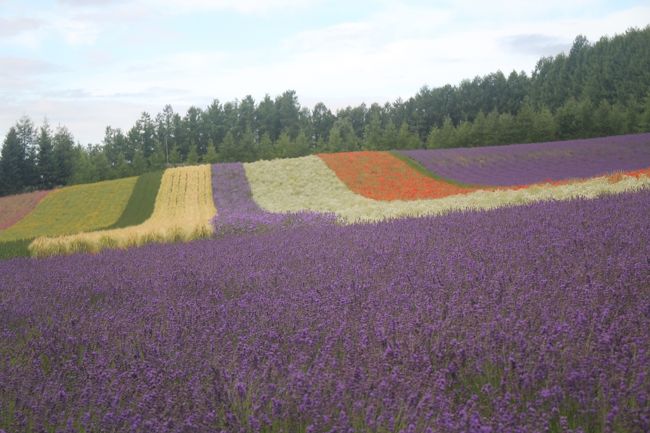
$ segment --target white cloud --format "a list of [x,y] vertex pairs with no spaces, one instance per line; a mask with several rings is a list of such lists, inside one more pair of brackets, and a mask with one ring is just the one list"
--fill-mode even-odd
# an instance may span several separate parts
[[173,13],[182,12],[225,10],[230,10],[246,14],[255,14],[268,12],[273,10],[282,9],[303,8],[315,4],[321,0],[141,0],[151,5],[164,11]]
[[43,23],[39,20],[31,18],[4,18],[0,17],[0,37],[9,37],[13,36],[39,28]]
[[[131,2],[92,0],[67,0],[60,10],[42,12],[32,18],[42,24],[31,30],[19,31],[8,39],[26,44],[56,38],[67,41],[86,63],[62,64],[64,69],[56,69],[46,60],[40,66],[23,59],[0,59],[3,81],[0,87],[0,129],[4,130],[24,113],[38,119],[47,115],[53,124],[64,123],[84,142],[101,140],[105,125],[129,128],[143,110],[157,111],[169,102],[180,112],[190,105],[204,106],[213,99],[230,100],[251,94],[258,100],[266,93],[276,95],[287,89],[295,89],[302,103],[310,105],[321,100],[334,109],[349,104],[384,102],[412,96],[423,85],[438,86],[502,69],[506,73],[514,69],[530,72],[538,58],[568,48],[577,34],[584,34],[593,42],[603,35],[621,33],[631,26],[644,27],[648,22],[650,7],[640,6],[609,13],[597,12],[604,3],[598,0],[581,0],[577,5],[555,0],[526,5],[514,0],[497,0],[487,3],[465,0],[436,6],[381,2],[375,11],[358,19],[343,21],[291,35],[263,48],[230,48],[229,44],[215,43],[215,49],[190,47],[189,43],[175,44],[174,32],[184,31],[169,25],[178,13],[214,13],[227,10],[248,14],[283,13],[284,9],[311,7],[321,0],[216,0],[138,0]],[[124,44],[142,46],[142,56],[135,60],[124,58],[120,50]],[[101,44],[109,36],[115,45]],[[42,81],[48,76],[53,80],[49,86]]]

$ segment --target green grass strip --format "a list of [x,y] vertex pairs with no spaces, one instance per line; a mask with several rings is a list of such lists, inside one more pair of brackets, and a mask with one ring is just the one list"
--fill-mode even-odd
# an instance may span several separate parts
[[434,179],[452,184],[460,187],[469,188],[485,188],[485,185],[480,185],[463,183],[456,180],[443,177],[425,168],[422,164],[406,155],[402,154],[397,151],[389,151],[392,155],[401,160],[415,170],[424,175]]
[[149,218],[153,213],[155,202],[160,186],[163,173],[163,170],[146,173],[138,177],[132,193],[122,214],[118,220],[107,229],[122,228],[140,224]]
[[33,239],[22,239],[12,241],[0,242],[0,260],[8,259],[16,257],[27,257],[31,255],[28,248]]

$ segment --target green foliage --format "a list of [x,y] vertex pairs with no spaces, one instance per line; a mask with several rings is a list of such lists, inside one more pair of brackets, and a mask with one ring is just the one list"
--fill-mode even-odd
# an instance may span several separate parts
[[121,228],[141,224],[151,216],[153,212],[158,191],[160,187],[162,177],[164,170],[146,173],[138,177],[131,195],[121,216],[109,229],[116,228]]
[[418,136],[411,131],[407,122],[405,120],[401,125],[399,130],[396,144],[396,148],[401,149],[416,149],[422,147],[422,144]]
[[0,195],[136,175],[172,165],[202,161],[252,161],[327,151],[382,150],[419,147],[439,148],[488,145],[576,138],[650,131],[650,25],[591,43],[583,36],[577,36],[569,53],[539,59],[531,77],[524,72],[513,71],[506,75],[500,71],[435,88],[423,87],[413,97],[384,104],[349,106],[334,113],[321,102],[310,109],[300,106],[295,90],[288,90],[273,99],[267,95],[257,103],[249,94],[242,99],[224,103],[214,100],[207,108],[190,107],[184,115],[174,112],[170,104],[154,117],[144,111],[127,132],[107,126],[102,144],[80,145],[64,126],[52,132],[46,124],[37,129],[29,118],[23,116],[6,134],[0,156]]
[[197,149],[196,145],[191,145],[190,148],[186,161],[189,165],[194,165],[198,164],[199,160],[198,150]]
[[203,162],[211,164],[218,162],[219,158],[219,156],[216,150],[216,148],[213,141],[211,139],[208,143],[207,151],[205,155],[203,157]]
[[7,259],[17,257],[28,257],[30,253],[28,248],[33,239],[22,239],[19,240],[0,242],[0,259]]

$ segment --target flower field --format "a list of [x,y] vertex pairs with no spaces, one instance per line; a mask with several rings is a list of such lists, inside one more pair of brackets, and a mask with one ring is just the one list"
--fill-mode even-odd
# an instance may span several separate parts
[[141,224],[117,229],[97,231],[67,236],[36,238],[28,248],[34,256],[47,256],[57,254],[69,254],[77,252],[97,252],[106,248],[124,248],[138,246],[152,242],[164,242],[185,241],[210,236],[213,230],[210,221],[215,214],[211,185],[211,170],[209,165],[196,166],[167,169],[162,176],[152,215]]
[[262,210],[253,199],[248,181],[242,163],[225,163],[212,165],[212,188],[215,205],[219,211],[212,220],[217,235],[252,233],[282,228],[294,228],[300,225],[310,225],[328,222],[334,223],[332,216],[318,214],[311,212],[285,213],[274,213]]
[[76,233],[104,228],[116,222],[124,210],[133,190],[137,177],[127,178],[90,184],[72,186],[52,191],[43,198],[32,211],[19,221],[7,229],[0,231],[0,242],[11,241],[23,239],[32,239],[39,236],[55,236]]
[[325,224],[208,240],[34,260],[19,259],[0,262],[0,429],[9,432],[67,431],[72,432],[281,432],[646,432],[650,430],[650,267],[650,190],[605,196],[592,200],[549,201],[485,211],[344,226]]
[[8,228],[17,222],[30,212],[48,193],[48,191],[36,191],[36,192],[0,197],[0,231]]
[[375,200],[406,200],[433,199],[471,192],[475,190],[433,178],[415,170],[406,163],[388,152],[370,151],[352,152],[325,154],[318,155],[353,192]]
[[[301,433],[361,432],[404,433],[609,433],[650,432],[650,164],[644,165],[643,148],[625,147],[641,161],[634,165],[626,149],[599,176],[583,177],[585,171],[553,181],[477,188],[443,181],[425,173],[426,158],[413,160],[386,152],[359,152],[253,162],[179,167],[126,179],[52,190],[20,220],[0,233],[0,259],[30,253],[36,257],[0,260],[0,433],[176,432]],[[504,179],[537,160],[540,174],[553,158],[524,152],[510,174],[491,173]],[[583,162],[588,155],[569,142],[565,150]],[[13,196],[0,203],[28,203],[36,198]],[[500,148],[488,160],[499,161]],[[592,161],[606,156],[595,151]]]
[[641,134],[555,142],[473,148],[441,149],[431,150],[407,150],[398,152],[417,161],[430,171],[444,178],[467,184],[497,186],[511,186],[574,178],[586,178],[608,174],[617,171],[632,171],[650,167],[650,133]]
[[126,206],[120,218],[112,225],[107,228],[121,228],[144,223],[152,214],[155,207],[156,198],[160,189],[163,171],[156,171],[154,172],[146,173],[138,177],[132,193]]
[[641,172],[636,176],[620,174],[615,177],[603,176],[579,182],[558,185],[538,184],[526,188],[498,190],[479,190],[469,193],[434,199],[410,201],[396,200],[387,202],[369,199],[351,191],[318,156],[248,163],[244,164],[254,200],[264,209],[271,212],[295,212],[308,211],[335,214],[341,223],[368,222],[394,218],[436,215],[456,210],[491,209],[503,206],[518,205],[539,201],[591,198],[604,194],[612,194],[650,187],[649,173]]

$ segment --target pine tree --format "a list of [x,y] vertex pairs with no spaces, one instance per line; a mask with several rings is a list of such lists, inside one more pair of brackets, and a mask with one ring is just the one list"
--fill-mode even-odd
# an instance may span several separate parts
[[65,185],[71,182],[75,168],[75,161],[78,156],[79,149],[75,149],[74,142],[74,138],[67,128],[63,127],[58,127],[52,139],[55,165],[55,183],[58,185]]
[[221,146],[220,154],[224,162],[234,162],[238,160],[238,149],[232,131],[228,131],[225,136]]
[[38,163],[39,183],[38,187],[41,189],[51,189],[56,183],[56,163],[54,153],[54,148],[49,125],[46,120],[41,127],[37,138],[38,152],[37,159]]
[[275,148],[277,153],[280,158],[287,158],[292,157],[292,144],[291,139],[287,130],[283,130],[280,134],[275,144]]
[[189,165],[194,165],[198,164],[199,160],[199,156],[198,154],[197,147],[195,144],[191,144],[189,150],[186,161]]
[[397,148],[400,149],[416,149],[422,147],[421,143],[417,135],[410,130],[408,123],[405,120],[401,125],[398,133]]
[[556,131],[555,121],[551,112],[547,107],[542,107],[541,110],[535,113],[533,125],[533,130],[531,136],[532,141],[535,142],[551,141],[555,139]]
[[382,143],[380,149],[386,150],[395,149],[397,148],[398,136],[398,132],[396,127],[393,121],[389,119],[386,124],[383,130],[383,136],[381,142]]
[[208,142],[208,144],[207,151],[203,158],[203,162],[211,164],[217,163],[219,159],[218,152],[217,154],[216,148],[211,138]]
[[440,148],[442,147],[440,143],[440,137],[441,129],[437,127],[434,125],[431,129],[429,133],[427,138],[426,147],[429,149],[433,149]]
[[364,135],[363,148],[367,150],[377,150],[382,148],[382,129],[380,116],[376,113],[373,113],[365,127],[364,131]]
[[269,134],[265,132],[260,138],[259,149],[259,158],[266,160],[270,160],[278,156],[275,149],[274,144]]
[[25,186],[21,172],[22,167],[26,158],[25,151],[21,145],[15,127],[11,127],[6,135],[0,156],[0,173],[2,177],[0,180],[3,194],[14,194],[22,191]]
[[454,147],[456,142],[456,131],[451,118],[449,116],[445,117],[445,118],[438,134],[439,147],[446,148]]

